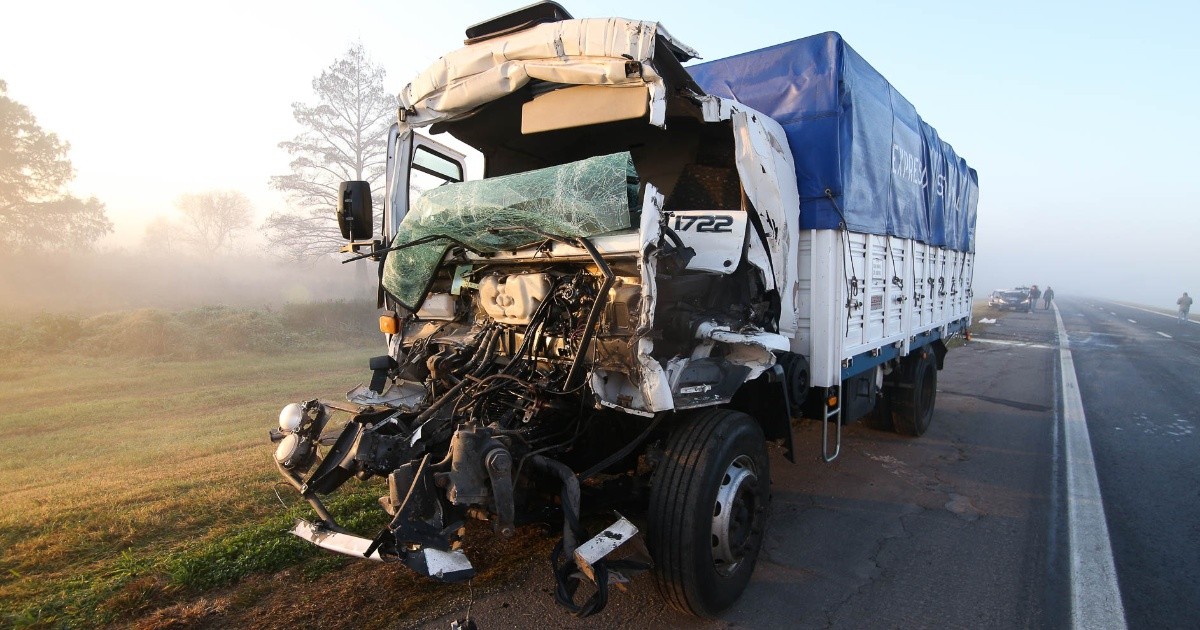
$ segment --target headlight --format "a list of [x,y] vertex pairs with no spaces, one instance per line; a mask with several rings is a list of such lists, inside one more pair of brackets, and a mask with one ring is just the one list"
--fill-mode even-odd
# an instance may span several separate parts
[[279,428],[286,433],[295,433],[301,425],[304,419],[304,409],[302,405],[298,403],[292,403],[285,406],[281,411],[279,415]]
[[286,436],[278,445],[274,456],[277,462],[287,469],[299,468],[306,469],[311,463],[312,443],[293,433]]
[[315,399],[301,403],[287,404],[280,412],[278,422],[279,430],[273,431],[272,440],[278,442],[274,457],[279,464],[290,470],[302,472],[310,468],[317,456],[316,442],[329,418],[328,410]]

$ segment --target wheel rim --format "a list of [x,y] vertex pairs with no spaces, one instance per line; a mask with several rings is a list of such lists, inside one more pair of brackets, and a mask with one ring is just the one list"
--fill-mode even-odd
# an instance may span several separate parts
[[742,454],[733,460],[722,477],[714,505],[711,534],[714,567],[719,575],[727,576],[735,571],[744,558],[754,535],[755,519],[759,506],[758,485],[753,460],[747,455]]

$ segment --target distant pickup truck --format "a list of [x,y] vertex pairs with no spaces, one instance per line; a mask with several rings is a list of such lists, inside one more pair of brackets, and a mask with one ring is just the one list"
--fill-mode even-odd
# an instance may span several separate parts
[[[930,426],[947,340],[965,330],[971,315],[977,175],[884,78],[833,32],[686,68],[696,54],[657,24],[616,18],[574,19],[555,3],[541,3],[469,28],[465,47],[444,55],[401,92],[398,120],[389,137],[383,235],[375,235],[367,182],[344,182],[337,214],[349,248],[380,262],[381,327],[388,352],[371,360],[372,383],[352,391],[347,402],[310,400],[285,406],[274,434],[278,469],[311,505],[320,520],[299,522],[293,533],[330,550],[366,558],[399,560],[423,575],[451,582],[474,575],[461,540],[467,519],[486,521],[500,538],[524,522],[563,523],[562,540],[553,555],[557,602],[581,617],[602,609],[609,585],[651,568],[662,596],[685,613],[714,616],[737,600],[749,581],[763,542],[771,494],[767,441],[778,441],[792,457],[791,417],[802,414],[824,421],[822,456],[829,462],[840,452],[841,426],[880,407],[899,432],[918,437]],[[320,500],[346,481],[386,479],[380,502],[390,525],[366,538],[341,529]],[[633,522],[622,517],[596,536],[585,531],[585,514],[612,516],[613,507],[632,515],[649,534],[644,544]],[[351,416],[339,433],[329,418],[338,410]]]

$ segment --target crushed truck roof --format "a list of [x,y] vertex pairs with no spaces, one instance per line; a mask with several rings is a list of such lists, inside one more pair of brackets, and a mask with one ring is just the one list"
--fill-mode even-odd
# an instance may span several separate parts
[[534,80],[577,85],[649,85],[652,93],[651,123],[665,115],[665,105],[655,61],[661,60],[676,64],[698,56],[695,51],[672,38],[660,24],[619,18],[592,18],[567,20],[542,24],[503,37],[476,42],[445,55],[417,76],[399,95],[401,108],[408,111],[408,122],[414,126],[452,119],[519,89]]

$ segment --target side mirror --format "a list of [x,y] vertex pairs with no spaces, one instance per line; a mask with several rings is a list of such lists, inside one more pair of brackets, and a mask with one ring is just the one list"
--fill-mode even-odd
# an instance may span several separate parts
[[354,241],[369,239],[372,235],[373,229],[372,196],[369,182],[363,181],[342,181],[339,186],[336,216],[342,236],[347,240]]

